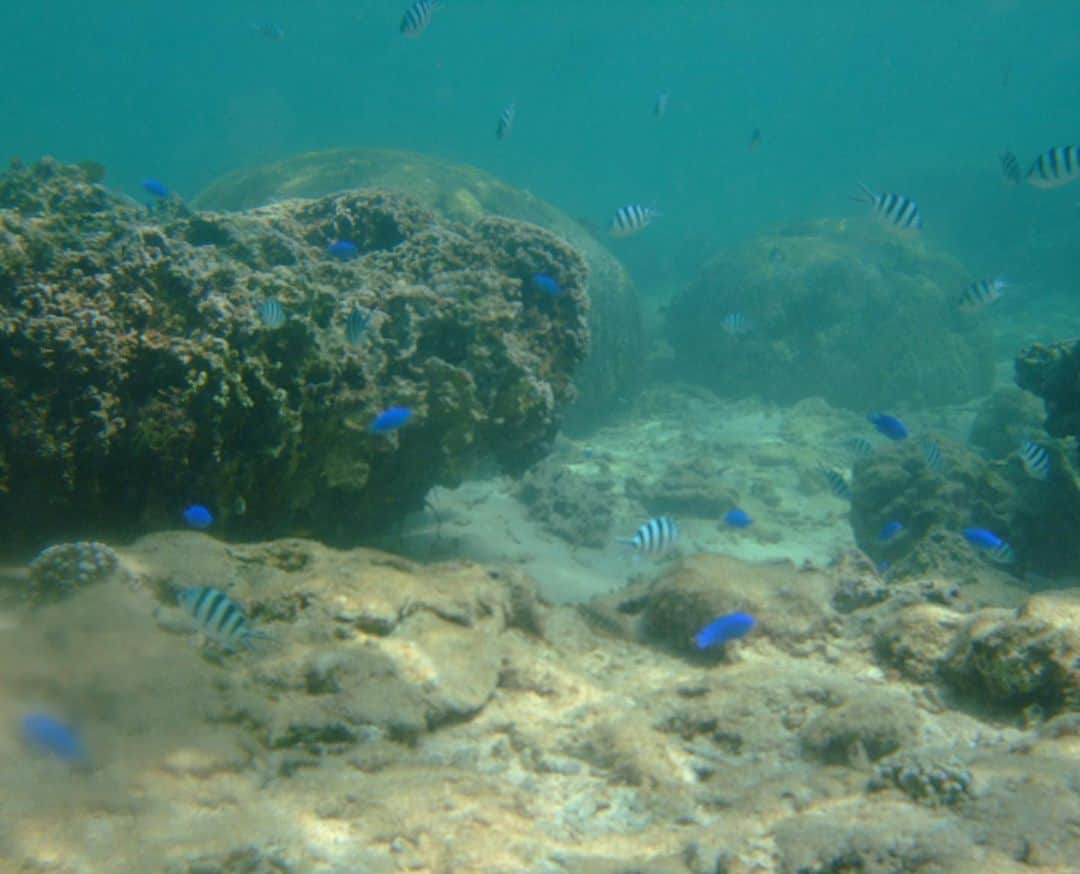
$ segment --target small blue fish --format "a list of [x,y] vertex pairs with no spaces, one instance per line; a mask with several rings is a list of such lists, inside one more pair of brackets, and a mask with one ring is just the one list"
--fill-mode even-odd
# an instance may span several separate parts
[[286,321],[286,313],[284,308],[280,302],[275,298],[270,298],[259,304],[257,311],[260,319],[266,327],[273,329],[281,326]]
[[868,416],[868,421],[872,423],[879,432],[890,439],[897,441],[905,439],[910,435],[905,425],[897,418],[891,415],[884,413],[873,413]]
[[882,543],[887,543],[891,541],[903,531],[903,525],[898,521],[891,521],[885,523],[880,530],[878,539]]
[[211,587],[198,587],[182,590],[178,596],[178,602],[185,611],[196,620],[200,628],[207,637],[229,651],[234,651],[240,646],[254,650],[252,641],[256,639],[270,639],[268,635],[253,629],[243,608],[221,591]]
[[149,178],[142,180],[142,186],[147,192],[155,197],[161,198],[165,198],[169,196],[169,189],[162,183],[156,179]]
[[21,723],[21,734],[25,743],[38,750],[58,758],[71,765],[84,766],[88,764],[87,750],[81,736],[73,727],[46,713],[36,712],[25,716]]
[[214,516],[208,508],[200,504],[195,504],[187,507],[183,512],[183,519],[187,525],[193,528],[201,530],[208,528],[213,524]]
[[345,329],[346,338],[350,345],[356,346],[360,344],[366,335],[368,326],[371,318],[371,311],[358,306],[353,308],[346,320]]
[[724,520],[728,526],[736,528],[746,528],[752,526],[752,520],[748,513],[741,509],[735,508],[730,511],[725,515]]
[[723,645],[743,637],[749,633],[756,624],[756,620],[750,615],[743,613],[733,613],[719,617],[708,624],[693,637],[693,642],[698,649],[704,650]]
[[563,290],[559,283],[549,274],[541,273],[536,273],[531,278],[531,282],[536,289],[551,296],[557,296],[562,294]]
[[375,419],[370,427],[371,434],[383,434],[392,432],[401,428],[412,418],[413,412],[409,407],[392,407],[379,414]]
[[989,530],[980,528],[969,528],[962,531],[962,535],[969,543],[977,548],[986,552],[992,560],[1001,563],[1010,563],[1015,559],[1015,555],[1010,545],[1001,538]]
[[340,260],[349,260],[356,257],[359,252],[357,245],[351,241],[341,240],[328,245],[327,251],[330,256]]

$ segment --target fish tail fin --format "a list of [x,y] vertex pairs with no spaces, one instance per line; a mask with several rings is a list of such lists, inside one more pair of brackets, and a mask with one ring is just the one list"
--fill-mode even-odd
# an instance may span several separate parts
[[851,196],[853,201],[866,203],[875,203],[877,196],[868,186],[861,182],[857,182],[860,191],[858,194]]

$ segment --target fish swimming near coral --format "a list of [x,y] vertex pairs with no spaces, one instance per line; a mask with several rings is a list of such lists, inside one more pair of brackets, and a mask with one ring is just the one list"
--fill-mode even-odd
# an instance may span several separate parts
[[854,436],[845,441],[844,446],[851,455],[856,458],[863,458],[868,457],[874,453],[874,447],[872,443],[864,437],[858,436]]
[[1060,187],[1076,180],[1080,175],[1080,146],[1062,146],[1053,148],[1036,158],[1028,170],[1025,178],[1028,183],[1037,188],[1047,189]]
[[1029,476],[1040,481],[1046,481],[1050,478],[1051,464],[1049,454],[1043,446],[1031,440],[1024,440],[1020,448],[1020,456],[1024,469]]
[[888,543],[894,540],[903,530],[903,526],[901,522],[897,521],[891,521],[883,524],[878,537],[879,542],[884,543]]
[[286,313],[284,308],[280,302],[275,298],[270,298],[260,303],[257,310],[260,319],[265,326],[271,329],[279,328],[286,321]]
[[973,282],[965,288],[959,303],[960,308],[968,312],[974,312],[982,309],[1000,300],[1007,285],[1003,279],[984,279]]
[[346,319],[345,326],[345,334],[347,342],[353,346],[359,345],[366,337],[371,318],[371,311],[356,306],[351,311]]
[[631,204],[619,208],[609,223],[609,233],[614,237],[626,237],[638,233],[648,227],[661,214],[650,207],[635,204]]
[[38,751],[47,754],[75,767],[86,767],[90,764],[86,746],[79,732],[71,725],[49,714],[42,712],[32,712],[23,717],[20,724],[20,734],[25,744]]
[[738,528],[746,528],[752,526],[752,520],[749,514],[745,511],[739,508],[735,508],[728,512],[724,517],[724,521],[729,527]]
[[550,275],[545,273],[536,273],[531,278],[531,282],[534,288],[552,297],[558,296],[563,293],[563,289],[556,279]]
[[719,647],[746,636],[756,625],[756,620],[749,614],[737,612],[718,617],[702,628],[693,638],[693,642],[698,649],[703,650]]
[[925,461],[928,467],[933,473],[938,474],[942,473],[944,469],[944,459],[939,445],[933,438],[922,436],[918,440]]
[[850,485],[848,481],[843,474],[833,468],[822,466],[820,470],[828,485],[833,495],[841,499],[850,501],[852,498],[852,493]]
[[350,260],[358,255],[359,250],[356,244],[350,241],[345,240],[341,240],[327,245],[327,252],[330,256],[339,260]]
[[912,200],[902,195],[894,193],[876,193],[863,184],[858,183],[863,193],[853,198],[858,201],[870,203],[875,213],[888,224],[901,230],[920,230],[922,226],[922,218],[917,204]]
[[182,515],[186,524],[190,527],[201,530],[208,528],[214,523],[214,517],[212,513],[206,506],[199,504],[193,504],[184,509]]
[[496,127],[496,139],[501,140],[506,139],[512,134],[514,125],[516,118],[516,101],[512,101],[506,105],[500,114]]
[[391,407],[378,415],[372,423],[369,430],[373,434],[385,434],[398,430],[410,421],[413,416],[413,411],[407,407]]
[[968,528],[961,532],[963,537],[973,546],[983,551],[994,561],[1000,563],[1012,563],[1015,559],[1015,555],[1010,545],[1000,537],[987,529],[981,528]]
[[400,32],[405,36],[411,38],[419,37],[429,26],[434,12],[443,5],[442,0],[416,0],[404,13],[400,26]]
[[142,181],[142,186],[145,191],[155,197],[160,198],[165,198],[169,196],[170,192],[168,188],[161,182],[152,178],[147,178]]
[[629,538],[620,538],[616,541],[631,547],[639,553],[660,555],[667,552],[677,544],[679,537],[679,528],[674,519],[668,516],[660,516],[649,520],[640,526],[633,536]]
[[271,639],[268,635],[253,629],[243,608],[224,593],[214,587],[197,587],[182,590],[178,596],[179,604],[196,622],[206,637],[227,650],[234,651],[240,647],[253,649],[253,641],[259,639]]
[[909,434],[908,430],[901,420],[893,415],[877,412],[869,415],[868,420],[880,433],[892,440],[897,441],[903,440],[907,438]]

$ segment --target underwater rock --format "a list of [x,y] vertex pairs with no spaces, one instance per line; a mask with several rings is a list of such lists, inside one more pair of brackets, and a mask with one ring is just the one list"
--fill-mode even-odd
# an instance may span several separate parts
[[[507,471],[520,472],[546,453],[574,391],[573,376],[588,347],[587,267],[576,250],[541,228],[488,215],[467,226],[441,219],[404,197],[380,191],[352,192],[311,201],[292,200],[237,214],[145,210],[87,183],[82,171],[47,159],[0,176],[0,373],[0,400],[7,426],[0,436],[0,512],[6,542],[39,541],[54,531],[178,524],[182,508],[195,499],[214,510],[217,530],[245,537],[304,530],[329,541],[349,543],[416,510],[431,486],[458,484],[478,457],[491,456]],[[374,417],[390,406],[410,406],[415,420],[389,436],[368,433]],[[565,292],[555,300],[528,285],[538,270],[557,276]],[[373,313],[360,343],[346,337],[345,323],[357,308]],[[327,246],[342,239],[354,243],[358,256],[344,262],[327,256]],[[269,299],[281,303],[285,322],[268,327],[258,307]]]
[[898,788],[916,802],[930,806],[951,806],[971,798],[973,779],[971,771],[951,752],[936,756],[929,751],[906,752],[891,756],[879,763],[867,787],[872,791],[880,791],[887,788]]
[[874,650],[881,664],[899,671],[901,675],[916,682],[931,683],[941,680],[940,670],[950,655],[959,630],[970,620],[964,614],[936,604],[915,604],[892,612],[884,618],[874,632]]
[[516,489],[517,496],[528,507],[530,515],[544,526],[548,531],[574,545],[601,548],[611,543],[610,531],[614,518],[614,479],[606,469],[601,475],[591,475],[573,470],[562,458],[553,457],[533,467],[522,479]]
[[32,601],[41,601],[65,597],[82,588],[106,579],[119,566],[119,558],[113,549],[102,543],[87,541],[52,545],[43,550],[29,562],[31,589],[29,595]]
[[993,460],[1003,459],[1016,452],[1025,439],[1041,440],[1043,411],[1038,399],[1030,393],[1008,386],[997,390],[980,405],[971,427],[969,438],[971,445],[984,451]]
[[[831,405],[864,411],[904,402],[926,406],[965,401],[989,390],[994,375],[988,326],[961,313],[955,303],[969,277],[961,264],[925,242],[902,239],[867,220],[821,220],[757,238],[706,263],[699,279],[674,297],[667,314],[666,331],[681,377],[699,381],[726,397],[759,396],[770,401],[789,402],[812,396],[824,397]],[[732,313],[742,313],[750,330],[735,337],[724,331],[723,320]]]
[[1035,719],[1049,718],[1063,712],[1080,710],[1080,603],[1064,594],[1045,593],[1031,598],[1015,612],[1005,615],[999,610],[986,610],[976,614],[957,636],[952,651],[942,667],[942,674],[955,692],[988,712],[1024,713]]
[[1036,344],[1023,350],[1015,361],[1015,378],[1019,387],[1033,393],[1044,400],[1046,413],[1045,428],[1052,435],[1059,437],[1080,437],[1080,340],[1071,340],[1049,345]]
[[686,457],[673,462],[651,480],[643,481],[634,476],[628,478],[625,486],[627,497],[639,501],[650,515],[669,514],[718,519],[740,503],[740,495],[726,484],[723,469],[704,454],[697,454],[692,447],[686,447]]
[[861,757],[876,761],[914,743],[917,738],[922,723],[917,709],[907,696],[869,686],[857,696],[828,709],[809,720],[800,732],[800,739],[804,752],[828,764],[855,764]]
[[518,189],[477,168],[411,152],[373,149],[342,149],[309,153],[258,167],[235,171],[213,182],[193,200],[197,208],[215,210],[247,210],[284,199],[319,197],[346,189],[381,188],[407,194],[446,220],[470,225],[493,214],[536,224],[555,233],[583,254],[588,265],[589,325],[591,337],[590,353],[574,377],[579,395],[566,414],[569,427],[584,426],[600,420],[638,390],[646,354],[640,305],[635,287],[626,269],[587,229],[527,190]]

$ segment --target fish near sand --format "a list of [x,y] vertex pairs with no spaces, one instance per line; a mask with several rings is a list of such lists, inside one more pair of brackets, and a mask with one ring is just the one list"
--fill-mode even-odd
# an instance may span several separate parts
[[201,631],[210,639],[228,651],[234,651],[241,647],[254,650],[253,641],[257,639],[269,639],[268,635],[253,629],[243,608],[223,592],[213,587],[198,587],[182,590],[178,596],[179,604],[197,623]]
[[1014,552],[1009,544],[990,530],[982,528],[969,528],[962,531],[962,535],[968,543],[987,554],[995,562],[1004,564],[1013,562],[1015,558]]
[[728,512],[724,517],[724,521],[729,527],[738,528],[746,528],[752,526],[752,520],[748,513],[738,507]]
[[32,712],[23,717],[20,724],[20,733],[24,743],[40,752],[45,753],[75,767],[87,767],[89,762],[86,746],[79,732],[71,725],[49,714],[42,712]]
[[693,638],[693,642],[698,649],[705,650],[723,646],[748,634],[756,624],[756,620],[748,614],[737,612],[718,617],[701,629]]
[[629,538],[620,538],[617,542],[631,547],[639,553],[656,554],[663,554],[675,546],[679,537],[679,528],[674,519],[668,516],[660,516],[649,520],[640,526],[633,536]]
[[193,504],[184,509],[182,515],[185,522],[188,526],[199,530],[203,530],[209,527],[213,524],[214,518],[213,514],[206,506],[199,504]]

